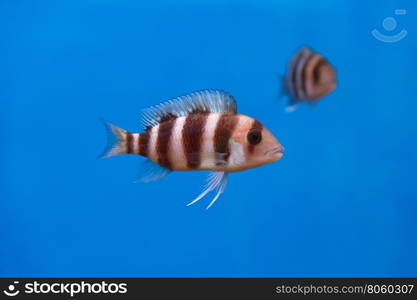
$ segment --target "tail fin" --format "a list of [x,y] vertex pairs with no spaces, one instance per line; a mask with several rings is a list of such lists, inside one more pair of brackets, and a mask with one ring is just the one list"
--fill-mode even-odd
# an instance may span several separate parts
[[113,156],[127,153],[127,138],[128,132],[110,123],[102,121],[105,126],[107,134],[107,146],[103,152],[98,158],[105,158]]

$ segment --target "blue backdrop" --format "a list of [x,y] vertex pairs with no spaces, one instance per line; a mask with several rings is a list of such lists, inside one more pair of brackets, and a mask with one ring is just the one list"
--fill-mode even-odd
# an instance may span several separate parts
[[[417,276],[417,199],[416,176],[417,165],[416,32],[415,1],[193,1],[140,1],[126,0],[22,1],[2,0],[0,4],[0,276],[361,276]],[[134,183],[143,158],[128,155],[96,161],[106,142],[106,136],[99,118],[105,118],[128,130],[138,131],[139,112],[143,108],[204,87],[226,89],[237,99],[240,112],[257,118],[269,128],[287,149],[281,161],[259,168],[231,175],[228,187],[217,203],[207,211],[208,198],[189,208],[185,205],[200,192],[207,176],[206,172],[174,173],[162,181],[150,184]],[[286,101],[278,98],[281,78],[289,58],[301,45],[309,45],[327,57],[337,67],[338,88],[314,107],[304,106],[290,114],[284,112]],[[396,43],[384,43],[371,36],[373,28],[389,36],[406,29],[409,35]],[[381,23],[387,17],[394,17],[398,26],[390,32]],[[394,15],[394,9],[407,9],[407,15]]]

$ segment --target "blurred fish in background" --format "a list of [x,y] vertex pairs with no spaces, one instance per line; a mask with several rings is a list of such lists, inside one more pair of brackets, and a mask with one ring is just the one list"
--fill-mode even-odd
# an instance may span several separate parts
[[301,103],[306,102],[314,103],[334,90],[336,86],[336,73],[334,67],[321,55],[315,52],[311,49],[307,47],[303,47],[289,61],[286,74],[283,81],[283,93],[289,96],[289,104],[286,109],[287,112],[294,111]]

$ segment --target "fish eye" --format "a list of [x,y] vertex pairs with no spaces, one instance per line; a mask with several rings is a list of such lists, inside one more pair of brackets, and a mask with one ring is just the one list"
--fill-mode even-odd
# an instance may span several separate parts
[[260,143],[262,139],[262,134],[260,130],[253,130],[248,132],[247,137],[248,142],[252,145],[256,145]]

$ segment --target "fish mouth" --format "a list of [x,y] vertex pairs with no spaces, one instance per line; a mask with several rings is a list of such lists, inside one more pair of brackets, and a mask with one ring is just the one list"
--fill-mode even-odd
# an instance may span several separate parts
[[271,157],[272,157],[278,154],[280,155],[280,158],[282,156],[285,149],[283,148],[285,147],[279,146],[277,147],[276,147],[272,149],[265,152],[265,155]]

